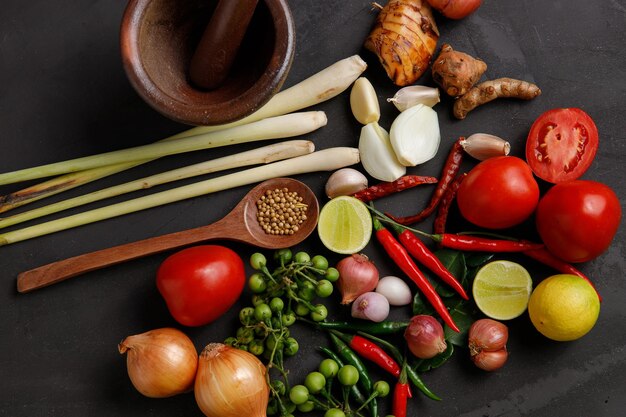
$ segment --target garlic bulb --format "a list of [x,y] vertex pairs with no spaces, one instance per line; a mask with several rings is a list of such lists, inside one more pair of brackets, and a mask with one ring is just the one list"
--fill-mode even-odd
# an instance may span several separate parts
[[399,162],[406,166],[414,166],[426,162],[431,159],[436,155],[440,141],[440,131],[436,112],[431,108],[422,104],[411,107],[398,115],[392,124],[390,132],[390,141]]
[[326,194],[330,199],[338,196],[351,195],[368,187],[368,181],[367,177],[355,169],[351,168],[343,168],[334,172],[328,179],[325,186],[325,190]]
[[153,398],[163,398],[186,392],[192,388],[198,363],[198,354],[192,341],[182,332],[172,328],[162,328],[153,330],[140,334],[127,337],[119,344],[118,349],[121,354],[127,354],[127,366],[128,374],[135,388],[145,396]]
[[475,158],[481,161],[496,156],[505,156],[509,154],[510,150],[510,144],[505,140],[493,135],[482,133],[477,133],[470,136],[466,139],[461,140],[460,144],[466,153]]
[[388,132],[376,123],[371,123],[366,125],[361,129],[361,133],[359,141],[359,151],[362,165],[369,175],[379,180],[391,182],[406,174],[406,167],[401,164],[398,160],[391,145]]
[[351,90],[350,99],[350,104],[353,115],[358,121],[364,125],[374,122],[378,122],[380,117],[380,109],[378,99],[374,88],[368,79],[360,76],[355,82]]
[[431,107],[440,102],[440,96],[439,89],[437,88],[422,86],[407,86],[397,91],[393,98],[387,98],[387,102],[392,102],[400,112],[406,111],[405,110],[418,104],[422,104]]
[[205,347],[200,356],[194,390],[196,401],[202,412],[208,417],[265,417],[269,398],[269,389],[265,376],[266,368],[258,358],[251,353],[219,343],[211,343]]

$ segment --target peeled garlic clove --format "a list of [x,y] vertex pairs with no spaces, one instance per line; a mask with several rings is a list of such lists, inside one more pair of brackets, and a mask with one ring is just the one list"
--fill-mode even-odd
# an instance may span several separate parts
[[353,115],[358,121],[364,125],[374,122],[378,122],[380,117],[380,109],[378,99],[374,88],[368,79],[360,76],[355,82],[351,90],[350,99],[350,104]]
[[406,110],[398,115],[392,124],[390,132],[390,138],[391,144],[399,162],[406,166],[414,166],[426,162],[431,159],[436,155],[440,141],[440,131],[436,112],[431,108],[422,104],[419,104]]
[[505,140],[493,135],[482,133],[476,133],[461,141],[460,143],[465,152],[471,156],[481,161],[496,156],[505,156],[509,154],[510,150],[510,144]]
[[325,190],[326,194],[329,198],[333,198],[339,196],[351,195],[368,187],[368,182],[367,177],[360,172],[352,168],[343,168],[334,172],[328,179],[325,186]]
[[406,111],[405,110],[418,104],[422,104],[431,107],[440,102],[440,96],[439,89],[425,86],[407,86],[397,91],[393,98],[387,98],[387,102],[392,102],[400,112]]
[[362,165],[369,175],[379,180],[391,182],[406,174],[406,167],[401,164],[397,159],[390,142],[388,132],[376,123],[371,123],[366,125],[361,129],[361,133],[359,141],[359,151]]

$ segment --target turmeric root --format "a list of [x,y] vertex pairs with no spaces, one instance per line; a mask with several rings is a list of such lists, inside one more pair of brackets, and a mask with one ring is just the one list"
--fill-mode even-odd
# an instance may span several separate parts
[[424,73],[428,68],[436,48],[439,34],[430,6],[426,0],[391,0],[380,10],[373,28],[364,44],[365,48],[375,53],[389,76],[397,86],[405,86],[415,83]]
[[481,105],[489,102],[497,98],[517,98],[525,100],[529,100],[534,98],[541,94],[541,91],[537,85],[525,81],[508,78],[500,78],[481,83],[471,89],[466,93],[455,101],[453,109],[454,116],[459,119],[464,119],[469,112]]
[[463,95],[473,87],[487,69],[487,64],[481,60],[459,51],[455,51],[449,44],[444,44],[439,55],[435,60],[432,67],[433,80],[442,87],[447,94],[453,97],[458,97]]

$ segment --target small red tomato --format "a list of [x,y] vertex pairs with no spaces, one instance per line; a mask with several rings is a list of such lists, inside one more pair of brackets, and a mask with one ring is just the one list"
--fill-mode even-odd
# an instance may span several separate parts
[[537,208],[536,219],[537,228],[540,236],[549,251],[556,256],[568,262],[574,263],[587,261],[596,258],[609,247],[621,221],[621,208],[619,200],[611,188],[599,182],[583,180],[577,180],[556,184],[541,198]]
[[461,184],[457,194],[457,201],[460,212],[464,218],[476,225],[491,229],[501,229],[514,226],[526,220],[534,211],[539,199],[539,188],[528,165],[522,159],[512,156],[499,156],[482,161],[471,170]]
[[557,183],[576,179],[583,175],[594,159],[598,146],[598,131],[596,125],[589,115],[579,108],[557,108],[544,113],[532,124],[526,143],[526,160],[535,174],[540,178],[551,183]]
[[480,7],[482,0],[428,0],[428,3],[435,9],[448,18],[453,19],[461,19],[476,11]]
[[165,300],[168,308],[173,317],[180,323],[187,326],[199,326],[212,322],[221,316],[237,301],[243,290],[246,278],[244,264],[240,256],[230,249],[219,245],[202,245],[185,249],[170,256],[161,264],[157,272],[157,288]]

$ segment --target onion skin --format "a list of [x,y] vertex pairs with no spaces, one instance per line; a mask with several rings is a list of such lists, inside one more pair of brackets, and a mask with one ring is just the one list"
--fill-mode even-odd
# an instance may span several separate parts
[[446,350],[447,346],[444,337],[444,331],[442,325],[434,317],[427,315],[415,315],[411,320],[404,333],[404,337],[407,342],[407,346],[413,355],[421,359],[429,359]]
[[337,263],[336,267],[339,272],[338,288],[342,296],[341,304],[350,304],[359,296],[367,292],[373,291],[376,287],[379,281],[379,272],[375,265],[370,261],[368,257],[362,254],[353,254],[341,260]]
[[448,18],[457,20],[466,17],[477,10],[480,7],[482,0],[427,0],[428,2],[433,8],[441,13]]
[[269,389],[265,376],[266,368],[257,357],[248,352],[219,343],[211,343],[205,347],[200,356],[194,390],[196,401],[201,411],[208,417],[266,417],[266,411],[269,398]]
[[481,369],[488,371],[493,371],[498,369],[504,365],[508,357],[508,353],[506,347],[506,343],[508,340],[508,330],[507,326],[497,321],[490,319],[480,319],[473,323],[468,333],[470,356],[475,365]]
[[198,363],[198,354],[192,341],[181,331],[171,328],[162,328],[153,330],[140,334],[127,337],[118,345],[118,349],[121,354],[127,354],[127,367],[129,378],[136,389],[143,395],[153,398],[163,398],[189,391],[193,386]]

